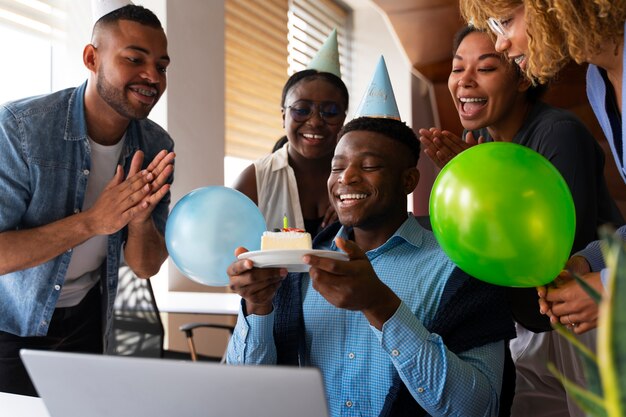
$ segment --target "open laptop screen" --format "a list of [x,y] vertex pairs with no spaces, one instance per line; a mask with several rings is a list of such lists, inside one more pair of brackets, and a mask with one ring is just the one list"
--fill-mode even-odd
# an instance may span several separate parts
[[244,416],[267,417],[328,417],[328,411],[320,372],[315,369],[269,366],[240,366],[167,360],[28,350],[21,350],[21,356],[39,394],[47,407],[51,417],[139,417],[143,416],[150,417],[239,417]]

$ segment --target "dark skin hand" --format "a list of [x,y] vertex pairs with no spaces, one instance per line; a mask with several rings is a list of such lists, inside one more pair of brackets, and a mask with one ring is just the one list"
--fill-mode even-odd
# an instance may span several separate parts
[[599,313],[598,306],[575,280],[570,271],[575,272],[600,293],[604,293],[604,288],[601,281],[599,272],[590,272],[589,264],[583,257],[575,256],[568,260],[566,267],[550,285],[537,288],[539,297],[539,307],[541,313],[549,316],[551,323],[560,323],[568,328],[576,334],[582,334],[597,327]]
[[342,261],[310,255],[305,255],[302,260],[311,267],[310,272],[313,288],[317,291],[330,303],[339,308],[362,312],[371,324],[381,331],[384,323],[391,318],[399,306],[401,301],[394,292],[379,279],[364,251],[355,243],[338,237],[334,240],[338,248],[346,252],[349,257],[349,261]]
[[[354,242],[336,238],[336,245],[348,254],[350,261],[342,261],[310,255],[303,256],[303,262],[311,266],[310,272],[313,288],[336,307],[355,311],[361,311],[372,325],[381,330],[384,323],[393,315],[400,305],[400,298],[378,278],[364,252]],[[241,296],[245,301],[247,314],[265,315],[271,313],[273,309],[272,302],[275,294],[282,281],[287,275],[287,270],[282,268],[254,268],[252,260],[239,260],[230,265],[227,271],[230,279],[230,289]],[[235,252],[236,256],[248,251],[240,246]]]
[[161,199],[166,195],[170,188],[167,182],[173,171],[175,154],[162,149],[154,158],[145,170],[140,171],[144,158],[143,152],[137,151],[132,160],[130,168],[129,175],[139,172],[144,174],[145,178],[153,178],[150,184],[150,191],[138,205],[141,209],[128,224],[128,239],[124,251],[124,255],[128,264],[139,277],[145,278],[155,275],[163,262],[168,256],[163,235],[157,230],[151,215]]
[[[165,195],[170,188],[167,180],[173,172],[173,162],[175,158],[175,153],[161,150],[142,173],[152,179],[150,186],[150,192],[142,202],[141,207],[147,209],[136,216],[131,222],[139,223],[150,218],[151,213],[158,203]],[[129,176],[136,174],[140,171],[144,159],[144,155],[142,151],[137,151],[133,157],[129,171]]]
[[427,156],[441,169],[452,159],[457,155],[467,149],[478,144],[486,142],[482,136],[476,140],[471,132],[467,133],[465,141],[451,132],[434,128],[428,129],[419,129],[419,139]]
[[[271,313],[273,309],[272,302],[275,294],[282,281],[287,275],[287,270],[283,268],[254,268],[252,260],[239,260],[233,263],[228,267],[227,272],[230,282],[229,288],[234,292],[240,295],[246,302],[246,314],[265,315]],[[235,251],[235,257],[249,250],[239,246]]]

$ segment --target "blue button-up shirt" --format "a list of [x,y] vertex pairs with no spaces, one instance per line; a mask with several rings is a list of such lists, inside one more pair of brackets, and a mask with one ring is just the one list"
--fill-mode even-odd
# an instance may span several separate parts
[[[39,227],[64,218],[82,210],[90,167],[90,152],[84,106],[84,95],[86,87],[86,82],[81,87],[64,90],[47,95],[23,99],[0,106],[0,232]],[[72,253],[69,251],[41,265],[0,276],[0,330],[20,336],[42,336],[47,334],[49,323],[62,288]],[[145,152],[144,167],[163,149],[173,150],[173,141],[165,131],[153,122],[147,120],[131,121],[127,131],[120,161],[127,173],[133,154],[139,149]],[[105,273],[103,287],[107,301],[107,323],[110,324],[117,287],[121,248],[126,236],[126,228],[108,237],[107,255],[103,269]],[[158,231],[164,233],[170,198],[169,192],[154,209],[152,216]]]
[[[412,394],[431,416],[489,416],[497,414],[502,379],[503,341],[474,348],[456,355],[448,350],[440,336],[429,332],[425,327],[435,318],[444,287],[455,266],[442,251],[431,233],[420,227],[416,219],[411,215],[389,240],[378,248],[367,252],[367,256],[379,278],[401,298],[402,302],[396,312],[383,326],[382,332],[373,327],[361,313],[337,308],[327,302],[312,286],[310,278],[303,280],[303,299],[304,323],[309,364],[322,370],[331,416],[378,416],[394,376],[398,374]],[[244,364],[276,364],[276,352],[273,335],[274,312],[264,316],[252,315],[245,317],[240,310],[238,321],[229,345],[227,359],[229,363]],[[338,234],[347,240],[346,231],[343,227]],[[338,250],[333,242],[330,247],[321,249]]]

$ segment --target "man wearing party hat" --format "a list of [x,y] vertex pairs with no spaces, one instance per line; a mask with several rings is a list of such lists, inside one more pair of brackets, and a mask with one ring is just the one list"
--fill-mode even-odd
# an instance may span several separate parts
[[19,357],[19,350],[23,348],[102,353],[112,315],[122,248],[125,261],[139,277],[148,278],[156,273],[167,256],[163,235],[170,197],[169,192],[173,167],[173,141],[165,131],[146,118],[166,88],[166,69],[169,63],[166,37],[160,22],[150,10],[118,0],[95,0],[93,6],[95,23],[91,43],[84,48],[83,61],[90,73],[87,81],[81,86],[38,97],[23,99],[0,106],[0,189],[3,196],[0,205],[0,378],[0,391],[37,395]]
[[334,29],[305,70],[297,72],[288,79],[283,89],[281,103],[283,125],[288,143],[278,150],[256,161],[244,170],[233,186],[257,204],[266,221],[268,229],[282,228],[285,216],[289,226],[305,230],[314,236],[325,226],[336,218],[326,191],[326,181],[330,173],[330,166],[337,135],[344,122],[349,102],[348,90],[341,79],[336,31]]
[[243,299],[237,325],[228,349],[228,362],[236,364],[287,364],[318,367],[323,374],[331,416],[350,415],[375,416],[492,416],[498,414],[506,339],[514,337],[514,329],[501,288],[484,283],[466,275],[447,258],[430,232],[422,228],[406,208],[406,199],[418,183],[419,174],[416,168],[420,147],[415,133],[400,118],[383,58],[354,119],[342,128],[334,155],[327,189],[340,221],[325,229],[314,241],[314,248],[346,252],[349,261],[339,261],[312,254],[303,256],[303,262],[311,266],[309,273],[289,274],[283,269],[258,269],[248,260],[234,262],[228,269],[231,286]]

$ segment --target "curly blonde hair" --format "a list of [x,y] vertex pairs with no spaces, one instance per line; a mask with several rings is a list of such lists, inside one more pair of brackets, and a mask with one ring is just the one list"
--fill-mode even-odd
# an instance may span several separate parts
[[606,47],[607,41],[614,41],[616,46],[624,34],[624,23],[626,19],[626,0],[460,0],[461,15],[470,23],[482,29],[488,28],[487,21],[488,17],[505,17],[516,7],[523,4],[525,8],[525,19],[527,27],[528,45],[526,75],[544,84],[556,75],[571,58],[578,63],[587,62],[589,58]]

